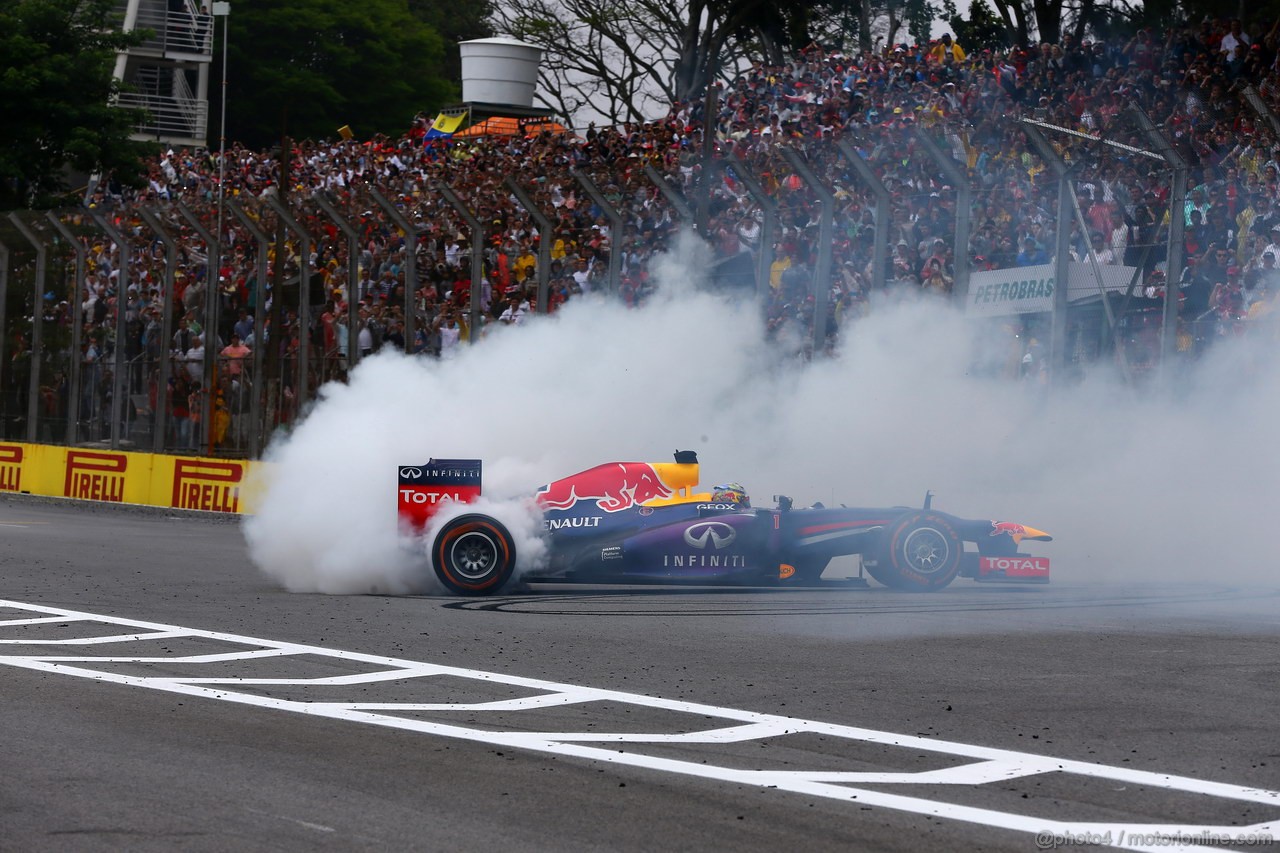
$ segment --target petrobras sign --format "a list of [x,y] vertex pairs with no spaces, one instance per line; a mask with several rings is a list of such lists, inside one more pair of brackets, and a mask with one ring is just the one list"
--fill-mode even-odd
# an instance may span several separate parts
[[993,316],[1050,311],[1053,306],[1053,294],[1057,283],[1054,278],[1055,270],[1053,265],[1034,266],[976,272],[970,276],[966,314],[970,316]]
[[[1054,263],[1034,266],[975,272],[971,273],[965,314],[974,317],[989,317],[1028,313],[1050,312],[1053,308],[1054,293],[1057,286]],[[1099,295],[1100,289],[1109,292],[1125,292],[1136,268],[1116,265],[1099,265],[1100,280],[1090,263],[1073,262],[1068,264],[1067,301],[1072,302]]]

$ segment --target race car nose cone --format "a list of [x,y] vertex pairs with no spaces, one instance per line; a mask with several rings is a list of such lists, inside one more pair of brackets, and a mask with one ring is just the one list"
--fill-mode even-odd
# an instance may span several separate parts
[[1053,537],[1043,531],[1038,530],[1034,528],[1024,526],[1025,533],[1021,536],[1023,540],[1045,541],[1045,542],[1052,541]]

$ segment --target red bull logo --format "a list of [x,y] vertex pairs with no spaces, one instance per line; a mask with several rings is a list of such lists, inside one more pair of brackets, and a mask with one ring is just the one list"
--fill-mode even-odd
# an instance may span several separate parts
[[124,502],[125,475],[128,459],[124,454],[69,451],[67,455],[64,497],[113,502]]
[[21,492],[21,464],[23,460],[23,450],[22,446],[6,445],[0,445],[0,491]]
[[237,463],[179,459],[174,463],[174,481],[171,506],[175,508],[230,513],[239,513],[239,484],[243,477],[243,466]]
[[1023,525],[1009,522],[992,522],[993,529],[989,536],[1007,535],[1012,536],[1025,536],[1027,531]]
[[612,513],[645,503],[652,499],[670,497],[673,493],[649,463],[608,463],[551,483],[537,494],[537,502],[545,509],[567,509],[584,500],[594,501],[600,510]]

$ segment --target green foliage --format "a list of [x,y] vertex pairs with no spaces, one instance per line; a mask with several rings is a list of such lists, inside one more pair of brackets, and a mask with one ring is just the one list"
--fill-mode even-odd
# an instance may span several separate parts
[[0,110],[0,208],[51,206],[65,190],[68,169],[84,173],[114,170],[123,181],[136,180],[147,146],[128,139],[139,114],[108,105],[119,89],[112,77],[115,52],[139,41],[146,33],[120,34],[113,0],[6,0],[0,6]]
[[444,56],[443,71],[448,80],[461,80],[460,56],[456,46],[461,41],[490,37],[494,35],[489,20],[494,11],[494,0],[471,0],[465,3],[445,3],[438,0],[408,0],[409,11],[416,18],[438,33],[443,40]]
[[1246,3],[1232,3],[1225,5],[1214,0],[1182,0],[1176,3],[1172,0],[1149,0],[1139,8],[1140,15],[1135,18],[1135,23],[1144,26],[1156,27],[1174,25],[1180,19],[1196,24],[1206,17],[1225,20],[1240,16],[1246,32],[1256,31],[1266,34],[1280,18],[1280,0],[1250,0]]
[[913,41],[920,44],[927,43],[931,36],[933,24],[938,15],[939,11],[934,5],[926,0],[906,0],[901,9],[901,14]]
[[337,129],[346,124],[362,139],[377,133],[404,133],[416,112],[436,109],[456,93],[443,72],[446,49],[439,34],[410,13],[407,0],[254,0],[235,4],[230,19],[227,125],[227,137],[259,148],[271,145],[286,131],[295,138],[335,138]]
[[984,49],[1001,49],[1010,46],[1009,34],[1004,25],[984,0],[971,0],[969,8],[969,16],[967,20],[960,16],[953,0],[946,0],[944,7],[945,14],[957,43],[968,52]]

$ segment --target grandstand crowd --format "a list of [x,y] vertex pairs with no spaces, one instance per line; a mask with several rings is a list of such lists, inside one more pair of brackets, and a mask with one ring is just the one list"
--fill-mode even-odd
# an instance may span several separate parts
[[[1280,281],[1280,136],[1242,97],[1251,86],[1269,109],[1280,109],[1280,24],[1242,26],[1239,20],[1206,20],[1161,32],[1139,31],[1131,37],[1000,50],[969,50],[951,38],[854,55],[812,46],[781,66],[752,66],[706,100],[674,104],[660,120],[570,132],[558,127],[507,136],[434,137],[424,114],[401,136],[297,142],[288,154],[286,190],[299,216],[316,238],[310,258],[299,258],[296,238],[290,241],[287,274],[320,276],[325,299],[308,318],[286,310],[280,333],[264,328],[272,287],[257,277],[257,243],[237,217],[225,216],[221,268],[209,270],[207,249],[194,231],[173,220],[182,240],[174,293],[164,293],[164,247],[131,211],[134,205],[183,199],[213,223],[221,173],[226,197],[247,204],[280,188],[280,154],[231,145],[220,171],[216,150],[170,150],[155,158],[139,191],[105,180],[86,201],[138,237],[125,295],[116,293],[120,249],[104,238],[91,242],[88,272],[77,295],[84,309],[84,364],[97,365],[115,346],[115,310],[127,311],[126,357],[173,358],[178,365],[165,396],[174,422],[195,418],[204,358],[221,358],[219,398],[226,435],[251,362],[267,346],[277,346],[286,361],[308,346],[316,382],[344,375],[350,327],[355,322],[362,354],[388,346],[447,359],[468,339],[498,325],[520,324],[535,309],[539,241],[551,241],[549,310],[604,290],[611,255],[621,256],[621,299],[638,304],[652,288],[650,264],[684,224],[643,170],[652,164],[691,200],[709,196],[706,236],[724,269],[751,269],[762,243],[761,212],[729,154],[773,196],[779,217],[767,282],[759,282],[770,329],[811,323],[819,228],[818,199],[779,153],[784,146],[798,150],[837,200],[827,331],[833,343],[849,318],[866,312],[871,290],[876,200],[832,142],[844,138],[864,156],[890,192],[890,285],[946,294],[954,287],[956,252],[967,252],[972,271],[1050,263],[1056,252],[1058,183],[1016,122],[1025,116],[1079,133],[1050,135],[1066,157],[1083,163],[1073,179],[1087,231],[1070,222],[1072,258],[1139,268],[1135,298],[1157,306],[1165,296],[1169,170],[1156,159],[1089,141],[1079,134],[1098,135],[1137,149],[1151,147],[1125,109],[1137,105],[1164,131],[1191,166],[1185,210],[1185,269],[1180,271],[1181,316],[1218,336],[1272,310]],[[968,169],[973,201],[967,246],[956,245],[957,192],[915,136],[923,128]],[[359,279],[349,282],[347,238],[308,198],[323,190],[360,229]],[[369,186],[392,198],[422,230],[412,246],[364,193]],[[431,190],[437,182],[453,187],[485,226],[481,245],[471,246],[463,218]],[[472,252],[484,254],[483,329],[468,328]],[[511,175],[554,222],[544,235],[502,182]],[[570,172],[588,174],[626,221],[620,234]],[[46,314],[62,326],[70,321],[70,303],[50,296]],[[204,316],[208,287],[218,290],[216,322]],[[405,281],[405,252],[416,252],[417,281]],[[170,340],[159,340],[166,308],[176,317]],[[406,306],[416,314],[413,340],[404,337]],[[711,132],[717,168],[704,161]],[[176,442],[190,442],[191,428],[177,427]]]

